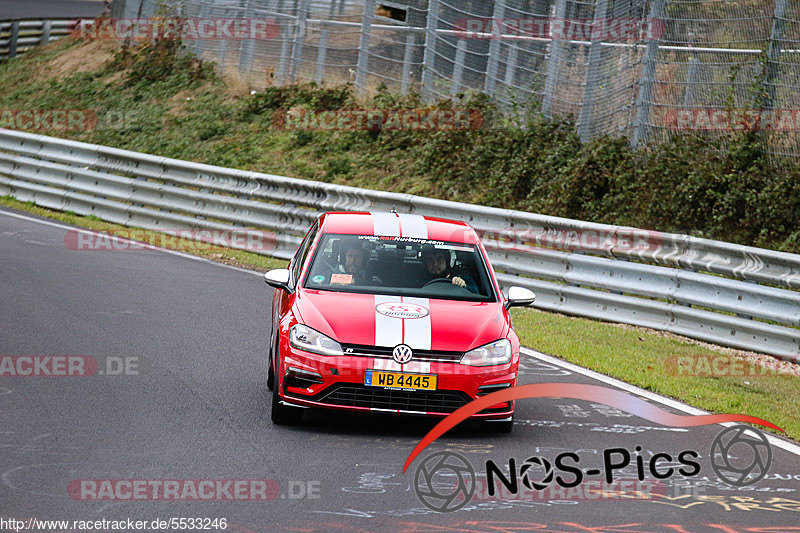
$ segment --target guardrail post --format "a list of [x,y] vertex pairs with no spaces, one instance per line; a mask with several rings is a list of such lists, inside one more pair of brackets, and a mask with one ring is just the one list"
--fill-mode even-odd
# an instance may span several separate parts
[[452,96],[456,95],[460,90],[463,76],[464,61],[467,45],[467,41],[464,39],[458,39],[454,68],[453,79],[450,92]]
[[315,77],[317,84],[321,84],[323,81],[325,69],[325,64],[328,41],[328,31],[323,25],[321,29],[317,54],[316,76]]
[[[552,112],[553,98],[557,85],[557,79],[559,68],[561,53],[561,44],[560,40],[553,37],[551,32],[550,48],[547,63],[544,93],[541,112],[545,117],[552,118]],[[566,0],[557,0],[554,11],[553,17],[551,17],[551,27],[553,20],[564,20],[566,13]]]
[[[587,142],[591,135],[592,114],[594,101],[594,95],[598,81],[598,77],[601,60],[601,49],[602,35],[597,35],[592,31],[593,37],[591,41],[584,89],[578,123],[578,132],[582,142]],[[608,4],[608,0],[596,0],[593,21],[594,25],[604,26],[604,20],[606,16]]]
[[40,45],[45,45],[49,43],[51,34],[52,21],[49,19],[43,21],[42,32],[42,36],[40,40]]
[[9,59],[15,57],[17,52],[17,44],[19,33],[19,21],[15,19],[11,24],[8,53],[7,56]]
[[486,71],[485,77],[484,92],[490,95],[494,94],[495,83],[497,79],[498,64],[502,45],[502,28],[505,10],[505,0],[495,0],[493,15],[493,34],[490,39]]
[[[656,62],[661,36],[650,35],[650,39],[646,47],[643,62],[639,91],[636,101],[636,116],[634,124],[634,131],[631,143],[632,148],[638,147],[643,141],[648,127],[650,104],[653,86],[655,82]],[[659,27],[663,27],[666,0],[653,0],[649,19],[659,23]]]
[[767,54],[767,62],[764,83],[764,100],[761,105],[762,109],[773,109],[776,95],[776,90],[775,81],[779,73],[779,63],[782,50],[783,42],[782,38],[785,25],[787,4],[787,0],[776,0],[773,22]]
[[299,74],[300,64],[302,59],[306,30],[306,23],[308,16],[308,8],[309,0],[300,0],[294,27],[295,33],[294,45],[292,48],[292,57],[290,77],[290,82],[295,82]]
[[410,83],[411,65],[416,38],[415,32],[411,31],[406,37],[404,55],[401,78],[401,94],[404,96],[408,94],[409,87]]
[[362,23],[357,65],[356,79],[355,84],[357,92],[363,93],[365,89],[366,79],[369,62],[369,50],[371,34],[371,28],[375,14],[375,0],[364,0],[364,10],[362,16]]
[[434,66],[436,58],[436,44],[437,36],[436,31],[438,23],[439,0],[428,0],[428,9],[426,22],[425,45],[424,52],[422,80],[422,99],[427,102],[433,98],[433,82]]

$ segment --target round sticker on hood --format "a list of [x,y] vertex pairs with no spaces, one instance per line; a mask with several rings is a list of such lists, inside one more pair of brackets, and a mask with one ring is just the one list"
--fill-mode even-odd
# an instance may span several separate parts
[[405,303],[398,302],[394,303],[382,303],[376,306],[376,311],[383,315],[395,318],[408,319],[412,319],[423,318],[429,314],[429,309],[423,306],[411,303]]

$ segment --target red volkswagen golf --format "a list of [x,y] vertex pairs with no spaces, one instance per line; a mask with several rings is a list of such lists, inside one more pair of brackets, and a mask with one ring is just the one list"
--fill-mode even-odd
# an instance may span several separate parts
[[[266,272],[265,281],[274,288],[268,386],[272,391],[272,421],[278,425],[298,421],[301,408],[324,408],[356,411],[445,416],[479,396],[517,384],[520,342],[512,327],[509,307],[532,304],[535,295],[527,289],[512,286],[507,297],[503,295],[476,231],[461,221],[393,213],[325,213],[312,225],[287,268]],[[514,411],[513,402],[495,405],[475,415],[499,431],[511,431]]]

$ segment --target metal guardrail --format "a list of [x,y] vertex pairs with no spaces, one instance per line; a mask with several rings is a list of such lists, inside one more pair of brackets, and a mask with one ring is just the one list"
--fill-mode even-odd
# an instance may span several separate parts
[[22,53],[36,46],[47,44],[51,41],[65,37],[71,33],[70,24],[74,20],[16,20],[12,21],[0,21],[0,61],[13,58]]
[[502,285],[526,285],[537,293],[536,308],[665,330],[706,341],[800,360],[800,291],[800,255],[791,254],[682,235],[600,224],[394,193],[382,192],[207,165],[0,128],[0,193],[47,207],[96,216],[111,222],[150,229],[232,229],[248,227],[272,230],[277,238],[276,257],[290,258],[306,230],[321,211],[388,210],[394,207],[402,211],[468,221],[481,234]]

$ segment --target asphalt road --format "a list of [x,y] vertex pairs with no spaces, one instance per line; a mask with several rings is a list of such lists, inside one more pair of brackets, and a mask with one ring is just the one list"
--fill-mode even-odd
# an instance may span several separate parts
[[[273,427],[265,379],[270,293],[258,275],[160,251],[74,251],[65,246],[65,228],[11,216],[0,210],[0,356],[48,355],[92,356],[103,373],[87,377],[0,377],[0,517],[72,520],[168,520],[173,517],[225,518],[230,531],[341,531],[598,532],[716,533],[800,531],[800,462],[796,454],[772,445],[773,462],[765,479],[738,489],[722,482],[710,467],[709,452],[714,437],[725,428],[718,425],[687,429],[664,426],[591,402],[563,399],[524,400],[518,403],[515,429],[511,435],[488,434],[481,426],[467,424],[433,443],[403,475],[402,464],[434,422],[414,417],[372,417],[307,411],[304,423],[296,427]],[[691,478],[674,475],[638,498],[631,481],[637,476],[633,466],[616,473],[625,482],[602,493],[581,488],[529,499],[477,500],[450,514],[432,511],[421,504],[413,489],[415,468],[432,452],[458,451],[472,463],[481,484],[487,459],[504,466],[514,457],[518,466],[534,455],[553,460],[561,452],[576,451],[586,467],[600,466],[603,449],[623,447],[631,451],[641,445],[643,457],[692,450],[699,452],[700,474]],[[281,492],[269,501],[86,501],[69,489],[81,480],[274,480]],[[524,355],[521,382],[604,383],[547,361]],[[120,360],[136,364],[124,375],[108,375]],[[452,488],[455,479],[440,472],[437,481]],[[737,462],[746,459],[748,449],[734,448]],[[530,469],[531,481],[542,480],[544,470]]]
[[52,18],[50,19],[94,17],[101,13],[104,5],[102,0],[0,0],[0,20]]

